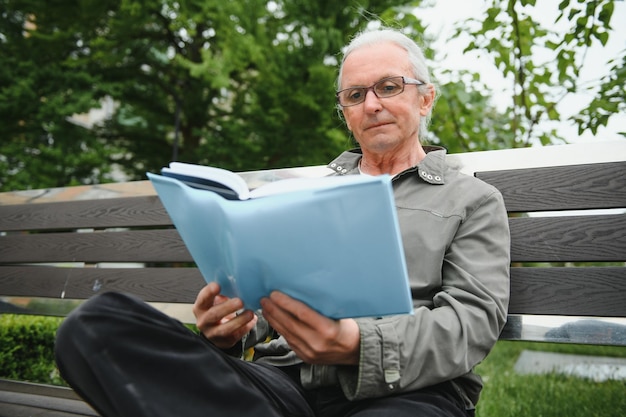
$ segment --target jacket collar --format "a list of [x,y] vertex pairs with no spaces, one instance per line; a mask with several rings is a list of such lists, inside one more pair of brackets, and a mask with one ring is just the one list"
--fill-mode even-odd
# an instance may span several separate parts
[[[445,184],[445,178],[444,174],[446,169],[446,152],[445,148],[436,146],[423,146],[427,156],[416,166],[399,173],[396,177],[407,175],[411,173],[416,173],[424,181],[433,184]],[[338,175],[350,175],[359,174],[358,164],[362,156],[361,149],[357,148],[344,152],[326,166],[331,169]]]

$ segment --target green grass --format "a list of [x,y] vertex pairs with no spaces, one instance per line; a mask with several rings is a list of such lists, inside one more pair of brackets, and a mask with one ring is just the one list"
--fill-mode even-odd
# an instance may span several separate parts
[[575,354],[620,357],[626,357],[626,347],[614,347],[520,342],[500,341],[485,361],[477,367],[477,372],[483,377],[485,385],[477,410],[477,417],[519,417],[523,416],[544,417],[621,417],[626,416],[626,381],[617,381],[595,382],[589,379],[552,374],[544,375],[521,375],[514,372],[514,365],[523,349]]

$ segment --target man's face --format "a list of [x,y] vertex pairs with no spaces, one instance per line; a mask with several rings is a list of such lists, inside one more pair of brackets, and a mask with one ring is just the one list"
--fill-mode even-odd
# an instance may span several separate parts
[[[375,152],[386,152],[400,149],[404,146],[413,146],[419,141],[418,134],[421,117],[428,114],[433,101],[418,93],[417,86],[407,84],[404,88],[404,92],[396,96],[379,99],[372,91],[368,91],[364,102],[353,106],[343,108],[343,113],[348,127],[363,149]],[[408,52],[393,43],[380,43],[357,49],[348,56],[344,63],[341,81],[341,89],[358,86],[369,86],[386,77],[397,76],[414,77],[408,58]]]

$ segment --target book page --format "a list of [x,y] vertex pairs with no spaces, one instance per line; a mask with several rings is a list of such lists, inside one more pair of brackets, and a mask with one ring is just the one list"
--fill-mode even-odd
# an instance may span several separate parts
[[209,190],[217,193],[228,199],[235,199],[244,200],[304,190],[319,189],[363,182],[367,182],[366,177],[357,175],[341,176],[306,177],[281,179],[262,185],[251,191],[242,177],[235,173],[221,168],[176,162],[171,162],[169,168],[162,168],[162,175],[175,178],[192,187]]
[[222,184],[235,192],[240,200],[244,200],[250,198],[250,191],[244,179],[234,172],[220,168],[200,165],[177,162],[171,162],[168,168],[163,168],[163,173],[171,172],[184,175],[186,177],[202,179]]

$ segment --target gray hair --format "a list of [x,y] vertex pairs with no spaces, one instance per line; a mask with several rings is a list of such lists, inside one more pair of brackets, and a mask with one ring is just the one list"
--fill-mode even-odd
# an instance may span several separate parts
[[[376,29],[374,30],[366,30],[355,36],[349,44],[345,48],[339,70],[337,81],[338,90],[342,89],[341,82],[343,72],[343,68],[346,58],[354,51],[360,48],[380,43],[393,43],[407,51],[410,65],[413,72],[412,77],[431,85],[431,79],[428,67],[421,47],[414,41],[399,31],[392,29]],[[419,133],[420,138],[424,138],[431,118],[432,109],[427,116],[421,118]],[[429,86],[425,85],[419,87],[423,92]]]

